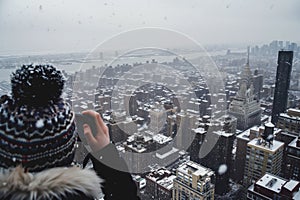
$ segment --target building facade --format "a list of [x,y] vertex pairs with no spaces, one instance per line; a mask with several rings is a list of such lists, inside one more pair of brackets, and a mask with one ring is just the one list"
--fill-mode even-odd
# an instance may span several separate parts
[[236,182],[241,184],[243,182],[245,166],[246,161],[247,147],[247,143],[258,136],[259,131],[260,127],[258,126],[254,126],[244,131],[238,135],[236,137],[236,152],[234,156],[234,170],[233,174],[234,176],[233,178]]
[[172,199],[173,185],[173,181],[176,177],[175,175],[171,173],[172,172],[164,168],[160,168],[160,169],[153,171],[146,175],[146,185],[145,192],[148,194],[152,195],[151,197],[152,199],[163,200],[168,200]]
[[296,138],[287,146],[286,151],[286,161],[284,164],[284,169],[283,174],[285,178],[289,178],[300,181],[300,139],[298,138]]
[[244,178],[243,185],[248,186],[258,180],[267,172],[271,173],[275,175],[279,175],[281,171],[281,166],[284,148],[284,143],[279,141],[275,140],[268,142],[261,138],[255,138],[247,143],[247,150],[245,166],[244,174]]
[[210,169],[202,166],[194,162],[190,161],[179,167],[176,171],[176,177],[173,183],[174,184],[173,189],[173,200],[191,199],[200,200],[214,200],[214,190],[215,186],[212,182],[214,178],[214,172]]
[[275,124],[277,123],[280,113],[284,113],[285,112],[287,108],[288,92],[290,83],[290,79],[292,67],[293,57],[293,51],[279,51],[278,55],[278,59],[277,63],[278,63],[276,75],[275,89],[274,96],[272,114],[272,123]]
[[276,135],[276,140],[278,140],[285,143],[283,144],[285,144],[283,160],[282,165],[281,176],[287,179],[292,179],[300,181],[300,142],[299,138],[294,135],[289,133],[290,132],[280,132],[282,133]]
[[[191,162],[193,161],[211,169],[216,172],[216,182],[215,193],[221,195],[227,193],[229,190],[229,181],[232,170],[233,161],[232,155],[233,145],[235,137],[236,127],[237,121],[235,117],[226,115],[224,115],[219,118],[215,119],[210,119],[205,115],[200,121],[199,128],[194,129],[196,135],[189,149]],[[226,166],[226,171],[222,171],[222,173],[218,173],[220,166]],[[207,148],[211,147],[213,139],[217,141],[208,153]]]
[[[254,139],[257,138],[261,138],[261,136],[264,132],[266,127],[262,125],[260,126],[254,126],[244,131],[236,136],[236,148],[234,156],[234,170],[232,174],[234,174],[233,179],[238,183],[243,183],[247,154],[249,150],[248,149],[248,143]],[[282,129],[275,128],[271,130],[274,136],[280,135],[282,133]],[[281,141],[283,140],[278,140]]]
[[289,108],[286,113],[280,113],[278,119],[276,126],[277,127],[283,130],[288,132],[293,135],[299,137],[300,135],[300,111],[299,109]]

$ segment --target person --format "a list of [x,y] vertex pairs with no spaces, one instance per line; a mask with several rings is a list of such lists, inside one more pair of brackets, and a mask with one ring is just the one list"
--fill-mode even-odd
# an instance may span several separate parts
[[[119,155],[114,145],[110,142],[109,131],[99,114],[91,110],[84,111],[83,114],[92,117],[95,121],[97,133],[93,135],[91,128],[87,123],[83,125],[84,135],[92,150],[89,156],[93,164],[93,169],[83,169],[72,165],[76,148],[77,137],[74,112],[61,96],[63,91],[64,81],[62,73],[51,65],[24,65],[11,76],[11,96],[3,95],[0,100],[0,199],[6,200],[25,199],[35,200],[82,199],[97,199],[102,192],[105,200],[128,199],[132,200],[139,199],[136,187],[131,176],[126,170],[126,165],[124,161]],[[123,167],[124,171],[117,170],[106,163],[113,162]]]

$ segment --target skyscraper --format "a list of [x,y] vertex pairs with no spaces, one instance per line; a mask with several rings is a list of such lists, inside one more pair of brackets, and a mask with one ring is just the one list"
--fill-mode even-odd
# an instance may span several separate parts
[[247,150],[245,168],[243,185],[248,186],[259,179],[261,177],[267,172],[271,173],[275,175],[279,175],[281,171],[281,166],[284,148],[284,143],[273,139],[274,135],[274,125],[269,121],[265,126],[264,131],[259,138],[255,138],[247,143]]
[[293,55],[293,51],[279,51],[277,64],[278,62],[276,77],[275,88],[273,104],[272,115],[272,124],[276,124],[278,120],[279,114],[285,112],[287,107],[288,93],[288,91],[290,83],[290,78],[292,67]]
[[232,115],[237,118],[237,129],[242,130],[244,130],[251,127],[255,125],[260,125],[261,121],[261,110],[259,102],[255,97],[253,83],[253,77],[250,69],[249,62],[249,47],[248,50],[248,57],[247,62],[242,72],[241,77],[240,86],[237,95],[234,97],[229,106],[228,114]]
[[[265,131],[266,126],[260,125],[262,126],[255,126],[248,129],[236,136],[236,153],[234,156],[235,160],[234,158],[235,163],[234,168],[233,178],[237,183],[241,183],[243,182],[247,153],[251,153],[247,151],[250,150],[247,146],[248,143],[256,138],[261,137],[261,136]],[[276,136],[281,134],[282,130],[277,128],[274,128],[273,135]],[[279,140],[277,141],[281,141],[283,140]]]
[[[215,193],[220,195],[224,194],[230,190],[229,185],[230,173],[232,169],[232,152],[236,129],[236,125],[237,121],[235,117],[224,115],[219,118],[215,119],[209,119],[204,116],[200,121],[200,127],[194,130],[196,134],[195,138],[191,145],[190,150],[190,159],[195,162],[201,164],[202,166],[210,168],[216,172],[216,182]],[[205,157],[201,156],[201,150],[202,145],[207,146],[212,142],[208,138],[208,134],[218,139],[215,145]],[[222,167],[226,167],[226,170],[222,171]],[[210,133],[210,129],[215,130]]]
[[254,90],[253,92],[257,99],[259,100],[261,97],[261,91],[263,87],[263,74],[259,73],[258,69],[257,68],[254,72],[253,80],[253,84]]

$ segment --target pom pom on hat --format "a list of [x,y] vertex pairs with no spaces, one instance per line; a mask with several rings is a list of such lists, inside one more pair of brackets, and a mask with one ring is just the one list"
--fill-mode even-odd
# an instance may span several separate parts
[[52,102],[56,102],[59,100],[63,90],[64,82],[63,76],[61,72],[57,70],[52,66],[48,65],[24,65],[13,74],[11,80],[12,92],[12,96],[15,101],[16,105],[26,105],[35,107],[38,106],[44,106]]

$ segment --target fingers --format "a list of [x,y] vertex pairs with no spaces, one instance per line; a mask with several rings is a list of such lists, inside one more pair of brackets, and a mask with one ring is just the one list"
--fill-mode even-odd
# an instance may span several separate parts
[[97,142],[95,138],[92,133],[90,126],[86,124],[83,125],[84,134],[86,138],[88,143],[92,149],[97,145]]
[[91,128],[88,124],[84,124],[84,133],[87,140],[92,150],[96,152],[97,151],[101,149],[110,143],[110,138],[108,128],[104,123],[100,115],[96,112],[91,110],[88,110],[81,113],[84,115],[88,115],[92,117],[95,121],[96,131],[97,133],[93,135]]
[[96,113],[96,117],[95,115],[97,121],[105,134],[107,134],[108,133],[107,128],[107,127],[99,113],[94,112]]
[[98,132],[97,134],[98,136],[98,133],[107,135],[108,133],[108,129],[104,122],[103,121],[99,113],[96,112],[92,110],[87,110],[82,112],[83,115],[89,115],[93,117],[95,119],[97,131]]

